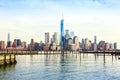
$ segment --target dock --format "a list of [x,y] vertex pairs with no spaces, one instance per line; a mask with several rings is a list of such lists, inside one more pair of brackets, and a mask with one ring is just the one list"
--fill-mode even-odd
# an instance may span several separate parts
[[[18,50],[2,50],[4,51],[0,51],[0,67],[2,65],[13,64],[17,63],[16,59],[16,55],[41,55],[46,54],[44,55],[51,54],[69,54],[69,53],[73,54],[77,54],[81,53],[79,54],[83,53],[86,54],[84,53],[89,54],[98,54],[96,55],[100,54],[98,55],[104,55],[105,56],[107,54],[112,56],[115,55],[115,56],[118,55],[119,56],[120,55],[120,51],[62,51],[64,50],[56,51],[24,51],[20,50],[22,51]],[[119,58],[120,60],[120,57]]]
[[15,64],[17,61],[16,62],[16,58],[15,54],[11,53],[7,53],[3,52],[4,53],[0,53],[0,67],[2,65]]

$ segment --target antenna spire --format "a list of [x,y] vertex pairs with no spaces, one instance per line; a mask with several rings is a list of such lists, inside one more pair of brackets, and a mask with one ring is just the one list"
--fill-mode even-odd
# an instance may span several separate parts
[[62,14],[62,21],[63,19],[63,12]]

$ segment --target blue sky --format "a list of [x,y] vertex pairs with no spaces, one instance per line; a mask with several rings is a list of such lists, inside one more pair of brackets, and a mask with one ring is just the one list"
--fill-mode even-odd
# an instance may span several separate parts
[[104,40],[108,42],[118,42],[119,45],[120,43],[120,39],[119,35],[120,33],[119,29],[120,25],[120,0],[0,0],[0,40],[7,40],[7,34],[10,33],[11,33],[11,40],[13,40],[15,38],[21,38],[22,40],[30,42],[30,39],[34,37],[35,41],[40,42],[40,40],[44,40],[44,32],[48,32],[49,31],[52,35],[54,31],[55,32],[59,32],[60,26],[60,20],[63,12],[64,16],[65,29],[69,29],[70,31],[74,31],[75,33],[79,38],[81,41],[81,38],[88,38],[92,41],[95,34],[97,36],[99,41],[102,40]]

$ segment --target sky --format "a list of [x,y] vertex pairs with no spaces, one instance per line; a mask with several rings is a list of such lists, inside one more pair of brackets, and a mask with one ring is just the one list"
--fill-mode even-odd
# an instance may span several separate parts
[[119,29],[120,25],[120,0],[0,0],[0,40],[8,41],[7,40],[7,36],[9,32],[11,34],[11,38],[12,42],[14,39],[20,38],[22,41],[26,41],[29,43],[31,38],[35,38],[33,39],[37,42],[44,41],[44,33],[46,32],[50,32],[51,35],[51,37],[54,32],[60,32],[60,21],[62,17],[62,13],[63,14],[64,20],[64,25],[65,29],[69,29],[70,31],[74,31],[76,36],[78,36],[80,41],[81,41],[82,38],[88,38],[93,41],[94,36],[96,35],[97,37],[97,41],[99,41],[103,40],[107,42],[112,43],[117,42],[119,47],[120,45],[120,33]]

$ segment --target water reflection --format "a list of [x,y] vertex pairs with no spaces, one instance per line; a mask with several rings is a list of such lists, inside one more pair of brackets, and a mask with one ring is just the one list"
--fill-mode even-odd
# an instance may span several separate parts
[[15,69],[15,64],[11,65],[3,66],[0,66],[0,73],[6,71],[10,71]]
[[15,65],[8,65],[6,66],[1,66],[0,69],[0,80],[3,80],[10,79],[10,77],[15,73],[12,71],[15,71]]
[[21,55],[16,57],[18,63],[15,65],[9,65],[5,67],[0,67],[0,80],[104,80],[118,80],[120,75],[120,61],[118,60],[118,56],[114,56],[101,54],[95,53],[97,54],[86,54],[80,53],[78,54],[73,53],[69,54],[58,54],[40,55]]

